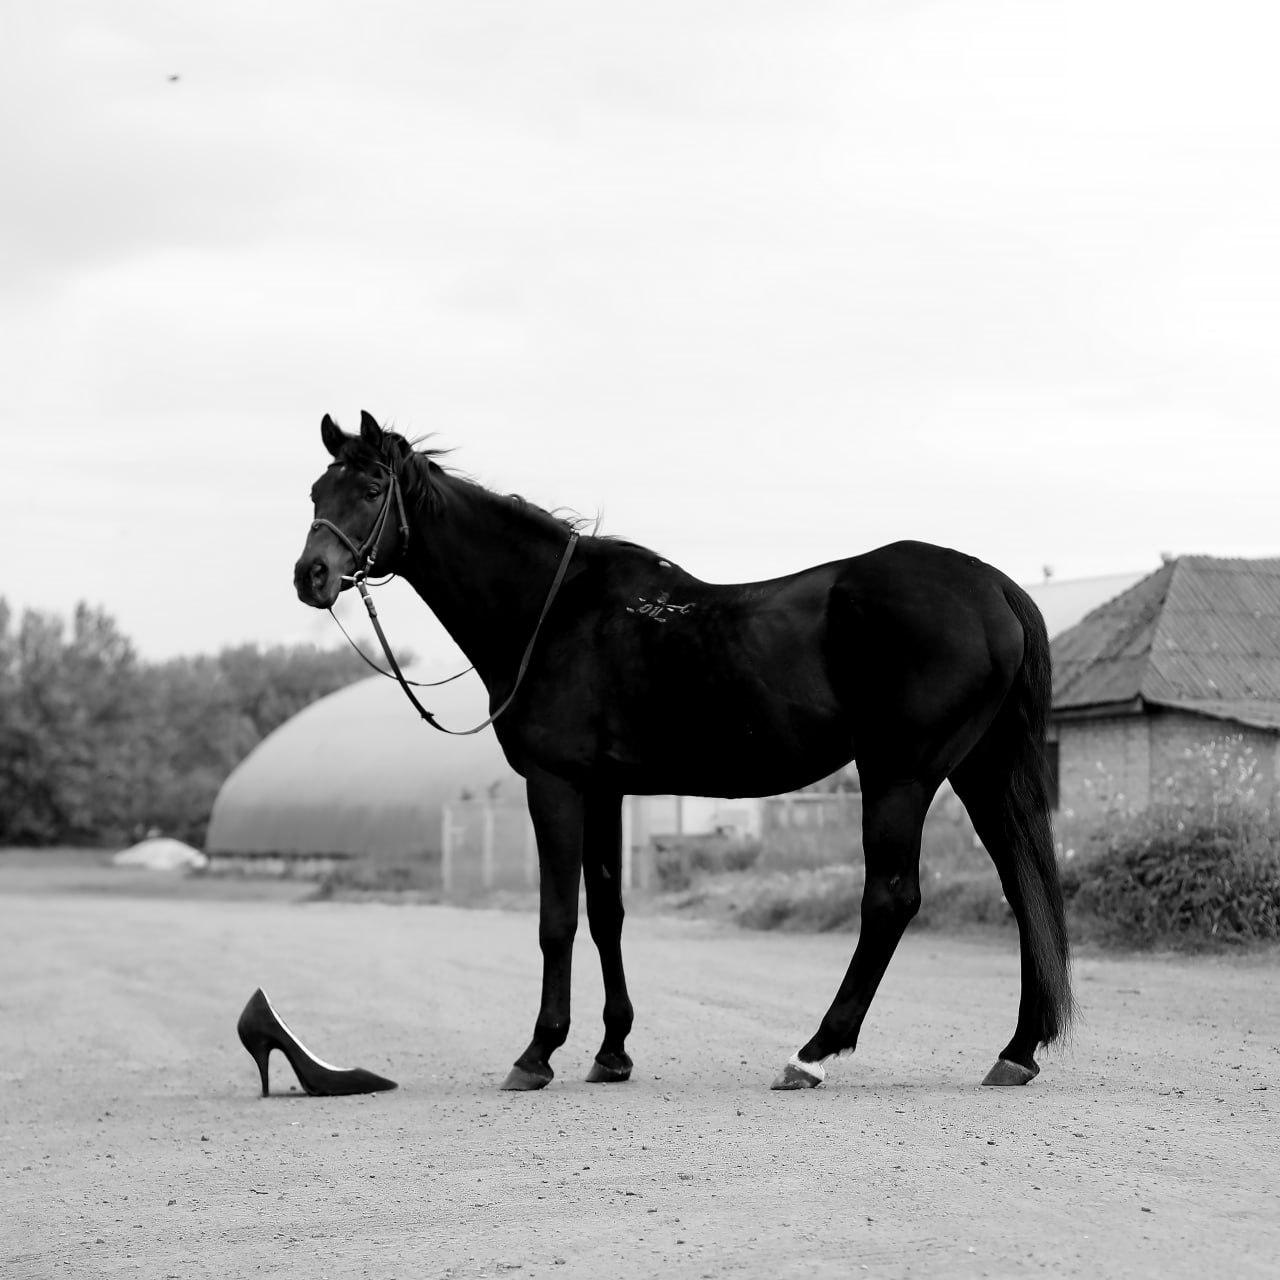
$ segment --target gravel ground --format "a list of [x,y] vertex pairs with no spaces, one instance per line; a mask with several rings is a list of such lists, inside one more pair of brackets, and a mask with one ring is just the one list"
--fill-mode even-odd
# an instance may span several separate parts
[[[627,958],[637,1017],[630,1084],[594,1087],[581,1082],[599,1039],[600,980],[586,930],[579,939],[574,1026],[547,1091],[513,1095],[496,1088],[533,1026],[539,982],[536,918],[528,912],[300,901],[294,886],[266,890],[76,865],[54,872],[0,856],[0,1175],[0,1275],[109,1277],[721,1276],[1269,1276],[1280,1274],[1280,1139],[1274,1114],[1280,1082],[1280,954],[1201,959],[1081,957],[1075,967],[1083,1020],[1069,1049],[1045,1055],[1041,1078],[1021,1091],[976,1088],[1015,1021],[1017,960],[1007,945],[913,933],[904,941],[867,1024],[858,1056],[832,1063],[826,1086],[806,1093],[770,1093],[772,1074],[813,1029],[849,959],[850,937],[745,934],[718,924],[647,916],[627,922]],[[258,984],[316,1053],[399,1079],[397,1092],[345,1099],[306,1098],[279,1055],[272,1055],[274,1097],[259,1098],[256,1070],[233,1030],[240,1007]]]

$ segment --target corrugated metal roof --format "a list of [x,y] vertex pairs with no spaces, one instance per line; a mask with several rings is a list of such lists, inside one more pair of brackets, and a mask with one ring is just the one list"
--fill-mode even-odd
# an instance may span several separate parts
[[1269,727],[1280,727],[1280,559],[1251,560],[1188,556],[1169,563],[1097,609],[1053,641],[1055,709],[1079,708],[1136,700]]

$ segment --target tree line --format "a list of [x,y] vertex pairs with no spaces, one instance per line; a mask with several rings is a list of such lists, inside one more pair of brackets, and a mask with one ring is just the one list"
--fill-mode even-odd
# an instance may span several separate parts
[[16,621],[7,601],[0,597],[0,845],[111,844],[133,841],[153,829],[198,845],[202,842],[213,801],[225,777],[263,737],[311,702],[369,673],[356,652],[310,646],[232,646],[214,654],[144,662],[107,612],[81,602],[68,622],[55,614],[27,609]]

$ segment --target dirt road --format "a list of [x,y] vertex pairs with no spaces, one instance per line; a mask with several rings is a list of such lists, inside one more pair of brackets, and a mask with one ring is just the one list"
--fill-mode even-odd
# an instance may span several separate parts
[[[599,1039],[600,981],[584,928],[577,955],[575,1022],[552,1085],[540,1094],[502,1094],[496,1087],[532,1029],[540,974],[532,914],[419,906],[320,904],[99,891],[96,882],[53,892],[0,866],[0,1275],[93,1277],[750,1276],[1276,1275],[1280,1269],[1280,959],[1080,959],[1076,976],[1084,1018],[1069,1052],[1047,1055],[1040,1079],[1021,1091],[976,1088],[1014,1022],[1016,958],[1006,947],[916,934],[905,941],[871,1015],[858,1056],[832,1064],[826,1086],[808,1093],[770,1093],[771,1075],[813,1028],[849,958],[850,938],[749,935],[715,925],[651,918],[629,920],[626,946],[638,1022],[631,1043],[637,1074],[626,1086],[590,1086],[581,1082]],[[255,1067],[234,1036],[238,1009],[258,984],[317,1053],[398,1078],[398,1092],[352,1099],[259,1098]],[[274,1054],[273,1084],[288,1088],[293,1076]]]

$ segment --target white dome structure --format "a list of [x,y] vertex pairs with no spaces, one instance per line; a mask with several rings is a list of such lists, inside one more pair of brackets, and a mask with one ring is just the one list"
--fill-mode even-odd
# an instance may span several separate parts
[[[524,800],[524,782],[507,764],[491,727],[469,738],[443,735],[421,720],[395,681],[375,675],[317,701],[280,726],[257,746],[228,777],[214,802],[205,847],[217,863],[223,855],[275,856],[289,859],[331,856],[441,856],[443,806],[466,795],[481,796],[492,793],[505,800]],[[488,696],[473,672],[447,685],[414,691],[447,728],[468,729],[488,716]],[[408,680],[439,679],[439,673],[412,666],[405,673]]]

